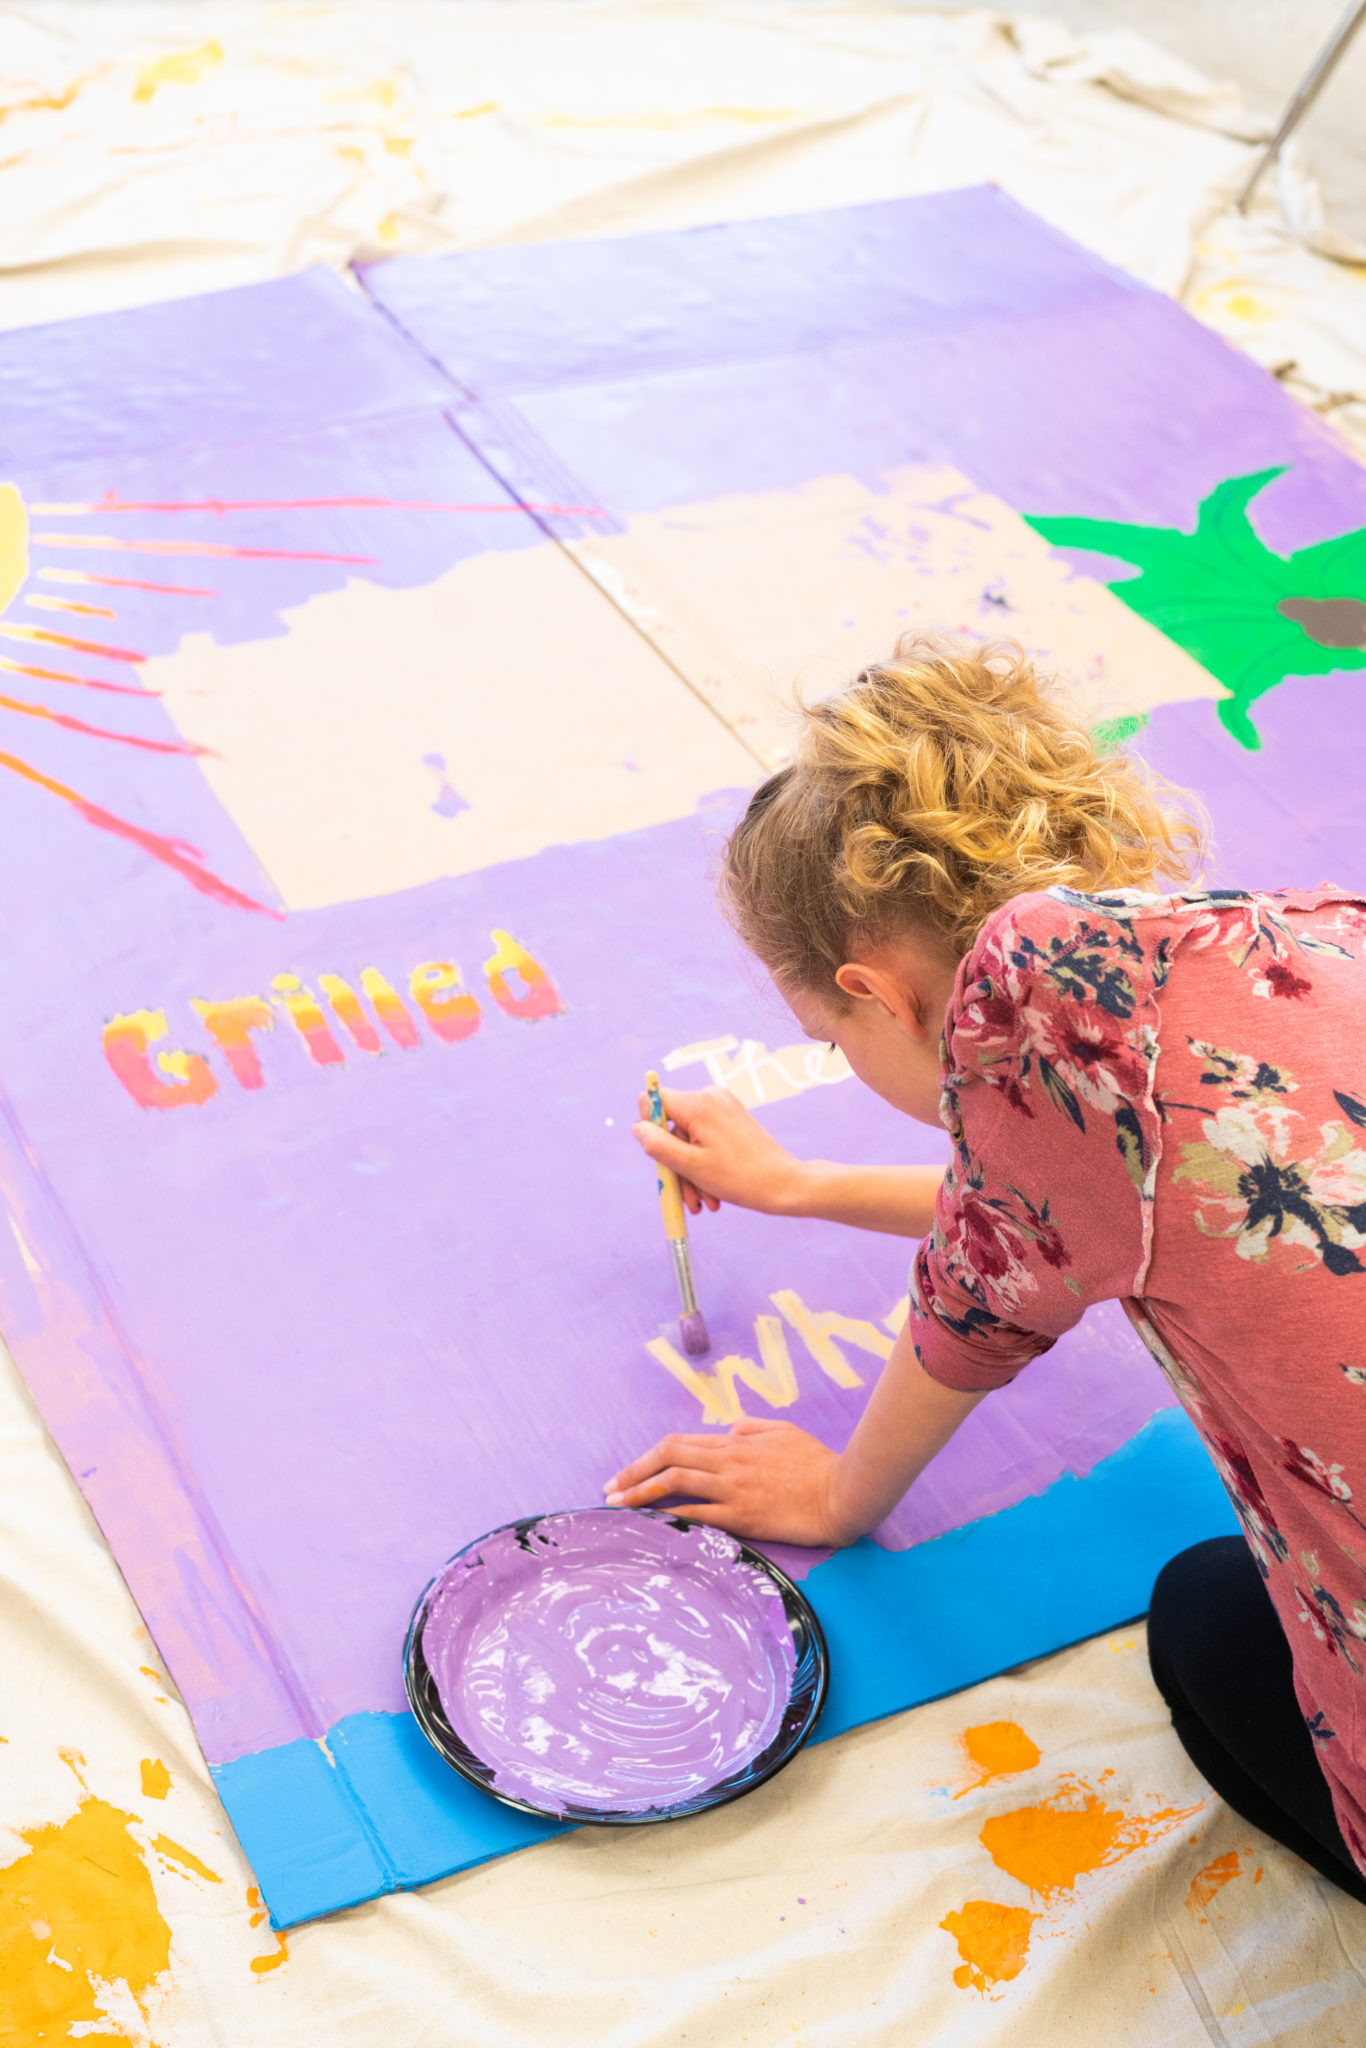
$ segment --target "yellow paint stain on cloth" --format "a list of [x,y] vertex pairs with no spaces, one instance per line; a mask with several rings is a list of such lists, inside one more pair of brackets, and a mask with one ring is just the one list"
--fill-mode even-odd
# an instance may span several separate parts
[[1196,1873],[1189,1887],[1185,1902],[1187,1910],[1201,1916],[1219,1891],[1242,1872],[1237,1851],[1231,1851],[1214,1860]]
[[985,1994],[991,1985],[1017,1977],[1025,1965],[1033,1922],[1040,1916],[1022,1908],[973,1899],[941,1920],[940,1927],[954,1935],[962,1961],[954,1972],[954,1982],[961,1988],[974,1988]]
[[106,2012],[104,1986],[126,1988],[146,2020],[149,1999],[169,1965],[170,1929],[160,1913],[142,1850],[127,1830],[135,1817],[89,1795],[70,1819],[20,1832],[27,1851],[0,1871],[0,2041],[28,2048],[84,2035],[129,2041],[134,2038]]
[[181,1866],[215,1884],[222,1882],[221,1877],[190,1851],[164,1835],[157,1835],[150,1846],[165,1859]]
[[260,1975],[276,1969],[288,1959],[288,1951],[285,1934],[275,1929],[274,1936],[277,1943],[277,1949],[268,1955],[251,1958],[250,1967],[253,1972]]
[[[251,1959],[249,1966],[254,1973],[262,1975],[277,1968],[288,1959],[288,1948],[285,1934],[278,1930],[271,1930],[277,1945],[275,1951]],[[253,1886],[247,1889],[247,1904],[251,1908],[250,1925],[254,1929],[268,1917],[261,1903],[261,1896],[258,1888]]]
[[962,1740],[970,1762],[975,1766],[978,1775],[954,1797],[959,1798],[996,1778],[1030,1770],[1040,1762],[1040,1751],[1030,1737],[1014,1722],[1004,1721],[978,1725],[963,1731]]
[[144,1797],[160,1800],[165,1800],[171,1786],[172,1780],[168,1769],[161,1760],[143,1759],[141,1763],[141,1787]]
[[222,63],[224,52],[217,41],[208,41],[191,50],[171,53],[141,68],[133,97],[136,102],[145,102],[152,98],[161,85],[173,83],[191,85],[196,83],[210,70]]
[[1120,1808],[1108,1808],[1102,1798],[1081,1779],[1064,1779],[1055,1798],[988,1819],[978,1837],[998,1867],[1044,1898],[1072,1889],[1080,1876],[1113,1863],[1186,1822],[1201,1808],[1179,1810],[1168,1808],[1146,1817],[1130,1817]]

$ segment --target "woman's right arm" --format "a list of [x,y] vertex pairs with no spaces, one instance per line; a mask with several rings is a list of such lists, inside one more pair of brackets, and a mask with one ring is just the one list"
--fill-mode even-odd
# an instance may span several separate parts
[[666,1091],[663,1100],[671,1131],[644,1120],[633,1132],[649,1156],[678,1173],[689,1210],[714,1209],[723,1201],[773,1215],[814,1218],[919,1239],[932,1229],[935,1200],[945,1169],[935,1166],[849,1166],[797,1159],[724,1087],[698,1091]]

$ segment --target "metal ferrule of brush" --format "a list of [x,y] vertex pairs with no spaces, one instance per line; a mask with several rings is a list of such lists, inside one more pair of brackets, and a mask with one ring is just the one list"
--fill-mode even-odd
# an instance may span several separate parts
[[682,1314],[686,1316],[693,1316],[699,1312],[690,1259],[689,1247],[686,1240],[670,1238],[669,1242],[676,1274]]

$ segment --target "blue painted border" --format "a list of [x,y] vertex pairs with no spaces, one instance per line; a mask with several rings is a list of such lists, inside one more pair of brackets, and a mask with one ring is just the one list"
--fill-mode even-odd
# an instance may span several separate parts
[[[1156,1414],[1131,1441],[1080,1479],[1065,1476],[1040,1495],[905,1552],[885,1551],[865,1540],[817,1566],[803,1582],[830,1642],[832,1686],[817,1740],[950,1692],[1142,1614],[1161,1564],[1192,1542],[1237,1529],[1237,1521],[1196,1433],[1181,1410]],[[296,1741],[215,1768],[212,1776],[277,1927],[286,1927],[387,1892],[419,1885],[565,1831],[507,1808],[469,1784],[441,1762],[409,1715],[357,1713],[336,1724],[324,1743]]]

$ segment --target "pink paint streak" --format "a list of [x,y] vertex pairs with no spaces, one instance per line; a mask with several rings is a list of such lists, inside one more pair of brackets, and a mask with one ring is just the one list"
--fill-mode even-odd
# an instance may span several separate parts
[[0,752],[0,769],[6,769],[51,793],[72,806],[89,823],[137,845],[188,880],[194,888],[225,905],[255,911],[282,920],[284,914],[245,895],[204,867],[199,850],[185,842],[148,831],[112,814],[15,757]]

